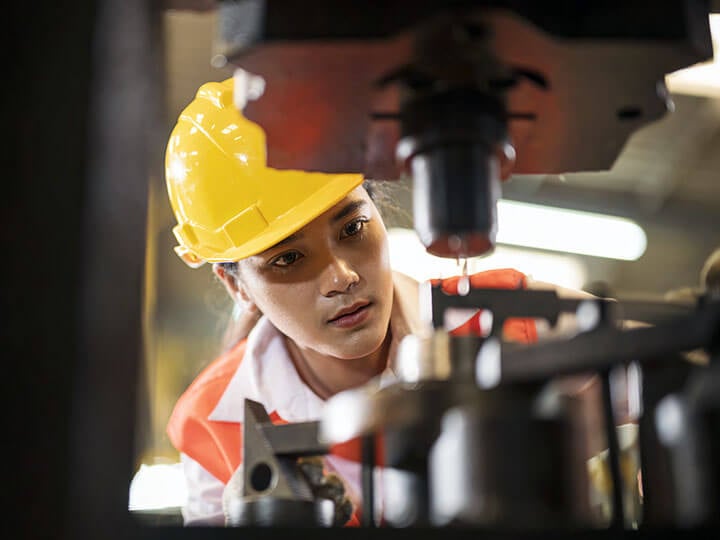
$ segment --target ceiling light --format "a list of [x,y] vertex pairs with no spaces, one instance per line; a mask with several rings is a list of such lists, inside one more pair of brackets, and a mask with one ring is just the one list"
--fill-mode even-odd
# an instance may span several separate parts
[[[490,255],[467,259],[467,269],[470,274],[486,270],[501,268],[513,268],[539,281],[543,281],[578,290],[586,283],[588,275],[587,267],[580,257],[567,254],[543,252],[529,249],[498,245]],[[426,251],[414,230],[405,228],[391,228],[388,232],[390,248],[390,264],[393,269],[412,277],[420,282],[436,278],[443,278],[460,275],[462,271],[462,261],[434,256]]]
[[647,243],[645,232],[638,224],[629,219],[606,215],[505,200],[500,200],[497,207],[498,213],[498,226],[497,243],[535,248],[539,249],[623,260],[636,260],[644,253]]

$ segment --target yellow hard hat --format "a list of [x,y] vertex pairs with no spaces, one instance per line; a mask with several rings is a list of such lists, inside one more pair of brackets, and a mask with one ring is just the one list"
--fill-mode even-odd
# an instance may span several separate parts
[[175,250],[188,265],[196,268],[206,262],[233,262],[261,252],[298,230],[341,200],[364,180],[361,174],[329,174],[290,170],[279,170],[267,167],[265,133],[259,125],[246,119],[233,103],[233,78],[220,82],[207,83],[200,87],[195,98],[182,112],[170,136],[165,157],[166,181],[170,202],[178,223],[172,230],[179,243]]

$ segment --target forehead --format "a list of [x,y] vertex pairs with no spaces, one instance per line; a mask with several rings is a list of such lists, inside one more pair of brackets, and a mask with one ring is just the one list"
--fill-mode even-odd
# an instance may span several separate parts
[[314,219],[309,223],[294,233],[258,254],[259,257],[266,253],[309,234],[312,230],[318,227],[323,227],[339,222],[351,215],[355,210],[363,208],[372,207],[373,204],[367,192],[362,186],[358,186],[332,207]]
[[343,209],[349,204],[357,201],[372,202],[367,192],[364,187],[358,186],[351,191],[340,201],[324,213],[320,215],[317,219],[324,217],[330,217]]
[[[372,202],[364,188],[360,187],[356,188],[328,210],[321,214],[295,233],[287,237],[290,238],[301,235],[311,228],[315,225],[323,223],[330,223],[340,221],[358,208],[362,208],[366,204],[371,205]],[[284,243],[287,239],[280,241]]]

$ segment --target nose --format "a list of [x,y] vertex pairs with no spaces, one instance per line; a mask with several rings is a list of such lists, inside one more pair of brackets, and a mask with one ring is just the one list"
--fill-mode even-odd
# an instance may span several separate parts
[[359,282],[359,276],[351,264],[346,259],[335,256],[331,256],[330,260],[322,273],[321,284],[321,291],[323,295],[329,297],[346,292]]

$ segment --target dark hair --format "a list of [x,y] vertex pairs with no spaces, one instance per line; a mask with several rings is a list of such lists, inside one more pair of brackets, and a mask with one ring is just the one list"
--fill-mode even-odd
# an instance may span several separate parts
[[238,270],[239,266],[237,261],[232,262],[221,262],[216,264],[223,268],[225,272],[231,275],[236,279],[238,278]]

